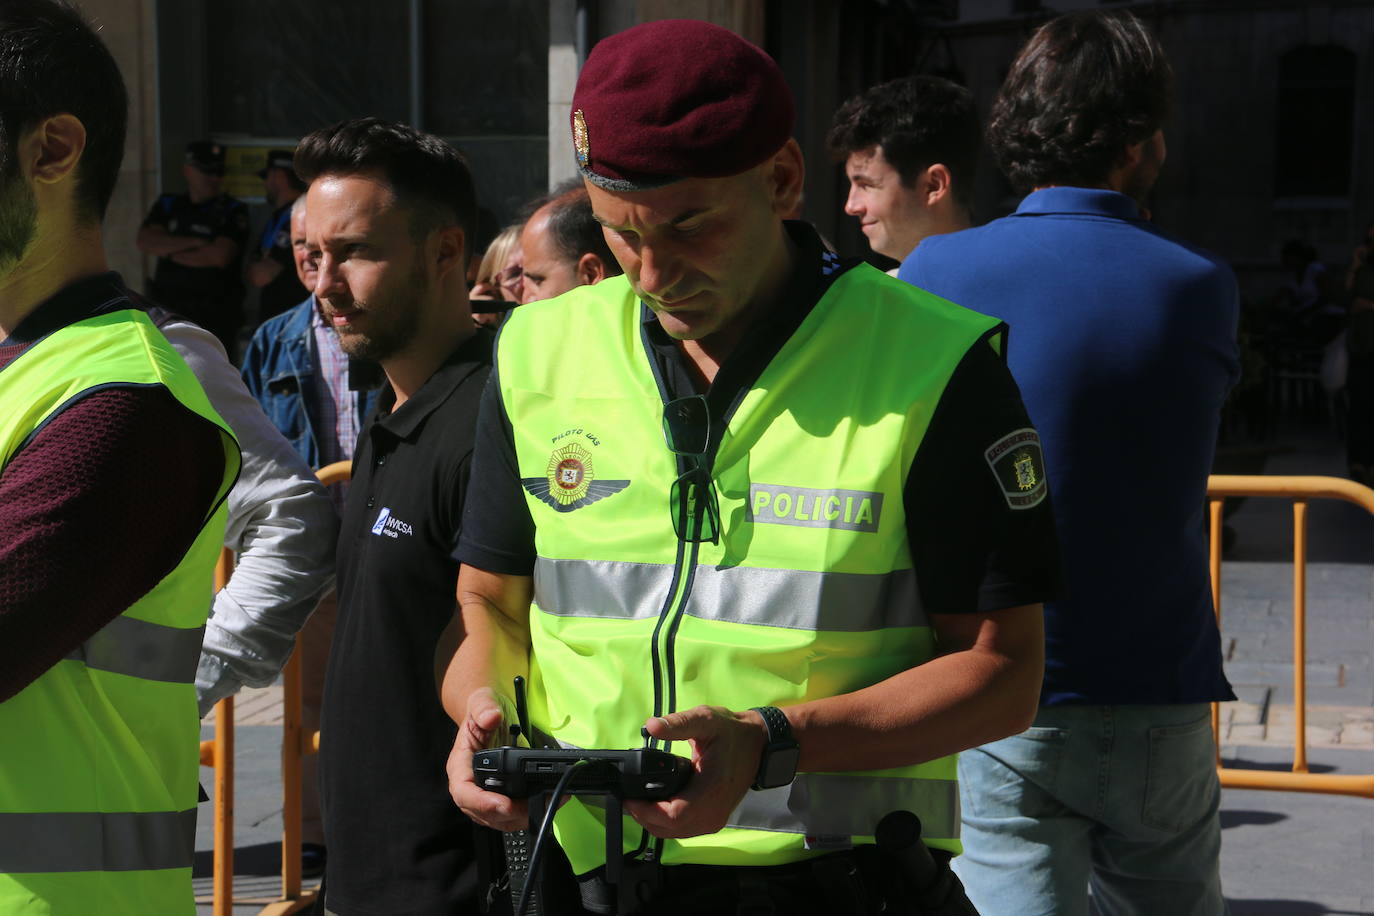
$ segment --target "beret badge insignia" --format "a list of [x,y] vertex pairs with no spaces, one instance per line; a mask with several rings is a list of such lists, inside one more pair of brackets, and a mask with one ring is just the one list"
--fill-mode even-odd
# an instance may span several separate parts
[[590,159],[588,132],[583,110],[579,109],[574,112],[573,123],[573,139],[577,160],[580,166],[584,168],[588,167]]

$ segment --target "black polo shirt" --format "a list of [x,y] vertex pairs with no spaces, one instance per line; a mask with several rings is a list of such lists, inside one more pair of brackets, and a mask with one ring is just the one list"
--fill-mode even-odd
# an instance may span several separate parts
[[399,913],[444,916],[475,904],[471,824],[451,802],[444,768],[457,730],[439,702],[434,679],[434,652],[441,632],[454,617],[457,564],[450,556],[458,539],[481,392],[490,368],[493,335],[481,330],[454,352],[418,392],[393,413],[394,393],[386,388],[359,438],[338,547],[338,617],[329,662],[321,724],[320,785],[329,853],[327,880],[330,910],[345,916]]
[[[1049,497],[1030,505],[1018,501],[1009,445],[1032,426],[1001,351],[981,340],[969,349],[946,386],[909,472],[904,493],[910,549],[923,608],[932,613],[987,612],[1055,598],[1060,582],[1059,558]],[[858,259],[841,259],[826,250],[814,229],[802,222],[786,224],[794,250],[794,268],[777,300],[757,315],[708,388],[700,389],[677,343],[664,332],[652,311],[641,305],[646,357],[655,367],[665,401],[695,393],[706,394],[713,423],[711,440],[719,443],[724,425],[750,389],[836,279],[849,269],[866,269]],[[473,472],[473,491],[457,556],[465,564],[500,574],[531,575],[535,561],[534,526],[520,481],[510,426],[494,375],[483,400]],[[921,340],[898,342],[909,349],[914,363],[922,358]],[[855,325],[854,335],[882,334],[882,328]]]

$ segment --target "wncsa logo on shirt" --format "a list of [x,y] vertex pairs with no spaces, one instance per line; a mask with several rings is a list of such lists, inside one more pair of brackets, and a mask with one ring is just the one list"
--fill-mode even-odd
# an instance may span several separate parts
[[404,522],[393,516],[389,507],[383,507],[371,529],[371,534],[393,538],[397,538],[402,535],[413,536],[413,527],[408,523]]

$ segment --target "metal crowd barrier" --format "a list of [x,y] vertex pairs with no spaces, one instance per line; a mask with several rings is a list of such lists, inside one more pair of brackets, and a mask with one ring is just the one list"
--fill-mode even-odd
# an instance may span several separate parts
[[[285,916],[300,912],[316,903],[317,890],[302,888],[301,859],[301,759],[319,750],[319,731],[303,734],[301,722],[301,667],[298,643],[283,669],[283,725],[281,767],[283,791],[282,896],[274,901],[245,900],[240,903],[267,902],[259,916]],[[215,705],[215,739],[200,742],[200,762],[215,769],[213,805],[214,811],[213,841],[212,916],[232,916],[234,904],[233,885],[234,698],[230,695]],[[351,461],[340,461],[321,468],[315,474],[326,487],[351,479]],[[224,587],[235,568],[233,553],[225,548],[216,567],[216,589]]]
[[1291,772],[1275,772],[1221,766],[1220,757],[1220,715],[1218,703],[1212,705],[1213,730],[1217,738],[1219,779],[1224,787],[1347,795],[1374,799],[1374,774],[1316,774],[1309,772],[1306,735],[1306,616],[1307,510],[1310,499],[1336,499],[1354,503],[1374,515],[1374,490],[1347,479],[1321,476],[1262,476],[1216,475],[1209,477],[1210,564],[1214,606],[1219,626],[1222,618],[1221,554],[1222,550],[1222,510],[1225,497],[1289,498],[1293,501],[1294,559],[1293,599],[1294,621],[1294,696],[1295,718],[1294,757]]

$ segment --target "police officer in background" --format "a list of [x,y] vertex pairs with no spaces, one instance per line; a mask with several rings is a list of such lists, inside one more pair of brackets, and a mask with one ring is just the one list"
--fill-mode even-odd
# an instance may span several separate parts
[[[759,903],[780,913],[914,913],[919,905],[894,879],[903,868],[874,845],[875,824],[895,809],[919,815],[926,843],[942,866],[959,848],[955,753],[1025,727],[1034,713],[1044,654],[1040,603],[1056,590],[1058,561],[1038,442],[1004,362],[1005,326],[828,253],[809,224],[783,221],[796,207],[805,177],[790,92],[772,59],[731,32],[704,22],[674,19],[641,25],[602,41],[589,56],[574,94],[571,132],[593,211],[624,274],[514,311],[503,328],[483,407],[460,545],[458,648],[445,672],[443,700],[460,727],[448,768],[454,801],[477,821],[507,831],[527,826],[527,805],[474,784],[472,753],[508,742],[511,677],[529,675],[532,728],[563,747],[627,748],[646,730],[655,745],[693,760],[690,782],[666,801],[627,801],[623,837],[632,913],[737,912]],[[558,811],[556,833],[582,894],[563,911],[607,910],[603,813],[576,796]]]
[[293,152],[289,150],[271,150],[268,155],[267,164],[258,174],[263,180],[265,197],[273,212],[264,226],[248,266],[247,275],[250,285],[261,289],[257,317],[258,324],[284,312],[301,302],[310,292],[300,282],[295,269],[290,227],[292,205],[307,189],[294,170]]
[[147,290],[152,299],[213,332],[234,360],[237,333],[243,319],[240,262],[250,227],[246,204],[220,191],[225,167],[224,147],[206,140],[188,143],[182,170],[187,187],[185,192],[164,194],[155,202],[136,236],[138,250],[157,258],[155,270]]

